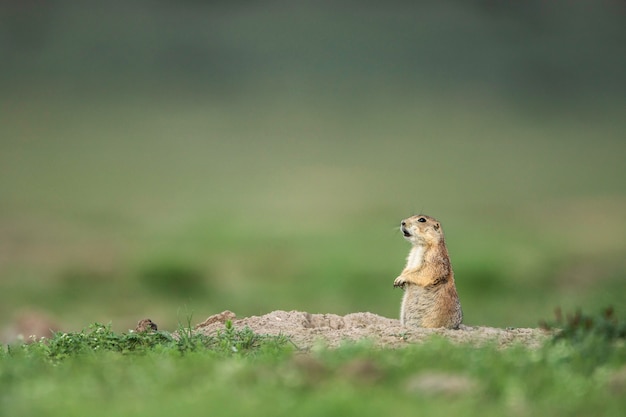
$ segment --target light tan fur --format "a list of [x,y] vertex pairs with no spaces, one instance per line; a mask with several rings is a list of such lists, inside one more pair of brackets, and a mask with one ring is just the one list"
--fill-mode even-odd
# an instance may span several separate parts
[[408,257],[406,266],[400,275],[394,280],[394,287],[400,287],[405,290],[401,307],[400,320],[403,325],[418,327],[436,328],[443,327],[457,329],[462,321],[462,311],[455,285],[454,277],[441,225],[436,219],[425,215],[416,215],[401,221],[401,230],[405,238],[413,245]]

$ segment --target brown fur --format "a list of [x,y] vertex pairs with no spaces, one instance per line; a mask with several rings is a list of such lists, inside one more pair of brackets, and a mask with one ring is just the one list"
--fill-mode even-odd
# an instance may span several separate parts
[[401,274],[394,280],[394,287],[402,287],[405,291],[402,302],[400,319],[403,325],[432,328],[443,327],[457,329],[462,321],[462,310],[455,286],[454,277],[441,225],[436,219],[425,215],[416,215],[402,221],[401,229],[406,239],[410,241],[413,246],[407,259],[407,264]]

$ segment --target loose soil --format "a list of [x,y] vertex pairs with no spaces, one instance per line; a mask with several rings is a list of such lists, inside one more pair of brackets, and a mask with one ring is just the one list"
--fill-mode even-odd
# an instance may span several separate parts
[[541,329],[525,328],[498,328],[461,325],[458,330],[416,328],[404,327],[398,320],[386,318],[372,313],[354,313],[343,316],[332,314],[314,314],[297,311],[274,311],[269,314],[238,319],[233,312],[225,311],[209,318],[196,326],[195,330],[207,335],[212,335],[223,329],[226,321],[230,320],[235,329],[241,330],[247,327],[257,334],[266,335],[286,335],[299,349],[308,350],[315,346],[337,347],[345,343],[366,341],[378,347],[395,348],[422,342],[431,337],[437,335],[456,343],[466,343],[480,345],[491,343],[501,347],[506,347],[518,344],[533,348],[539,347],[549,335]]

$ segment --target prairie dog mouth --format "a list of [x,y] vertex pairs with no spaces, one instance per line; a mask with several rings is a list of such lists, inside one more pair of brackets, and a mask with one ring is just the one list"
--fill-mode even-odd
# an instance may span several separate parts
[[411,234],[403,225],[401,228],[401,232],[402,231],[404,237],[408,237],[412,235]]

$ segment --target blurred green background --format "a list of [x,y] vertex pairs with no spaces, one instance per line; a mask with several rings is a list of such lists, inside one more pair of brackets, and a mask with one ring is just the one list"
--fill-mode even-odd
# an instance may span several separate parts
[[437,217],[444,226],[467,325],[535,326],[557,307],[593,309],[612,304],[622,313],[626,287],[626,53],[626,4],[616,1],[497,2],[493,1],[270,1],[265,3],[214,1],[55,1],[39,2],[4,1],[0,8],[0,329],[8,329],[32,313],[47,317],[64,330],[75,330],[95,321],[112,323],[115,330],[127,330],[147,316],[170,331],[192,314],[194,323],[228,308],[241,316],[264,314],[277,309],[344,314],[366,310],[392,318],[398,315],[401,292],[392,288],[410,247],[397,230],[400,219],[419,212]]

